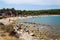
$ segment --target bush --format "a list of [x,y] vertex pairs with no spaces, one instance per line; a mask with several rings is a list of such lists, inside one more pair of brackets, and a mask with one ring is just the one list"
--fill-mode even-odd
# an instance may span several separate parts
[[13,25],[5,25],[4,29],[5,29],[6,32],[11,32],[13,29]]
[[7,32],[11,32],[13,29],[13,25],[12,24],[8,25],[4,25],[3,23],[0,23],[0,30],[6,31]]
[[2,23],[0,23],[0,30],[3,30],[4,26],[4,24]]
[[0,19],[7,18],[7,16],[0,16]]
[[0,25],[5,25],[2,23],[0,23]]

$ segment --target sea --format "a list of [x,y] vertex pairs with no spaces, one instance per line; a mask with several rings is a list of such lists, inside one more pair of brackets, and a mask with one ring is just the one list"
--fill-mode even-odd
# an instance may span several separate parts
[[35,17],[23,19],[20,19],[20,22],[30,22],[37,23],[41,24],[50,25],[53,27],[54,27],[58,30],[60,30],[60,16],[39,16]]

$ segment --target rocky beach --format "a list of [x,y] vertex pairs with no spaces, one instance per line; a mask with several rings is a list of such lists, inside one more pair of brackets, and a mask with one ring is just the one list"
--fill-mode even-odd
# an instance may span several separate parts
[[[26,19],[26,18],[32,18],[32,16],[28,16],[28,17],[11,17],[11,18],[0,19],[0,23],[3,23],[4,25],[2,25],[0,24],[0,26],[8,28],[7,30],[11,30],[9,32],[5,32],[5,34],[4,34],[4,31],[2,30],[0,31],[1,34],[0,34],[0,39],[3,40],[5,39],[5,40],[55,40],[56,39],[56,40],[60,40],[60,34],[56,33],[55,28],[50,25],[40,24],[39,23],[33,23],[33,22],[19,22],[19,19]],[[2,38],[2,36],[1,35],[4,34],[4,35],[7,35]],[[12,27],[12,29],[7,27]],[[6,27],[6,25],[10,25]],[[36,17],[36,16],[33,16]],[[4,38],[7,37],[7,38]],[[38,16],[37,16],[38,17]],[[4,29],[5,30],[5,29]],[[12,34],[13,34],[13,35]],[[10,35],[10,36],[9,36]],[[9,39],[8,39],[9,38]]]

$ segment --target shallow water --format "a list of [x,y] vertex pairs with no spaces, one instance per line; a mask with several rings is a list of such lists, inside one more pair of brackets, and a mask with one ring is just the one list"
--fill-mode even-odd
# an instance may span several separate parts
[[40,16],[38,17],[28,18],[20,20],[22,22],[32,22],[41,24],[50,25],[56,28],[56,29],[60,29],[60,16]]

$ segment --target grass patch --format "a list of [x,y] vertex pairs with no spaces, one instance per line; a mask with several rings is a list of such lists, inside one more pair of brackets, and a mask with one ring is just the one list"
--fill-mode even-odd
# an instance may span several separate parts
[[4,25],[3,23],[0,23],[0,30],[6,31],[7,32],[11,32],[12,31],[14,26],[12,24],[8,25]]

